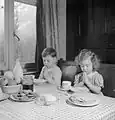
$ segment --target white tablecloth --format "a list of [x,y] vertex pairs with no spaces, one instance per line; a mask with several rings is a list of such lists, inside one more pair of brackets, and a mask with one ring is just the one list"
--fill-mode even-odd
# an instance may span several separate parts
[[35,104],[35,102],[34,101],[30,102],[15,102],[8,100],[7,100],[0,102],[0,120],[115,120],[115,99],[113,98],[102,96],[98,96],[98,98],[100,101],[99,105],[91,107],[85,107],[73,106],[69,105],[66,103],[66,99],[69,97],[64,94],[62,94],[54,87],[56,86],[47,85],[43,85],[45,86],[38,86],[34,89],[38,93],[51,93],[59,98],[59,99],[56,103],[49,106],[42,106]]

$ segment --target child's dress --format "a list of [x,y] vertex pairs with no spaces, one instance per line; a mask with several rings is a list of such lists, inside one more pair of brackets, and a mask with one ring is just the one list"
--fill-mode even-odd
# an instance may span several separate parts
[[[89,76],[88,75],[88,79],[92,85],[97,86],[101,88],[105,87],[104,86],[104,81],[102,75],[100,74],[96,71],[93,73]],[[77,87],[75,88],[80,87],[84,88],[84,90],[88,92],[93,92],[91,91],[90,91],[84,83],[83,78],[83,72],[75,76],[75,82],[74,87]],[[101,94],[102,94],[102,93],[101,92]]]
[[43,67],[40,74],[39,79],[40,81],[40,79],[43,80],[43,79],[47,81],[48,83],[55,84],[58,86],[61,84],[61,79],[62,73],[59,67],[55,65],[55,66],[51,68],[47,68],[46,66]]

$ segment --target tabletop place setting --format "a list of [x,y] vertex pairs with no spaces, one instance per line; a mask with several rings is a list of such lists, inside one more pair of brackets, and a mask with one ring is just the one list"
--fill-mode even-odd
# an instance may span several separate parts
[[[59,100],[59,96],[57,97],[56,95],[52,95],[52,93],[40,93],[34,92],[34,87],[37,86],[39,88],[41,84],[41,86],[46,85],[46,87],[48,83],[43,82],[43,84],[40,83],[39,85],[34,85],[34,76],[32,75],[25,75],[25,77],[24,75],[21,83],[20,86],[16,92],[15,87],[13,88],[12,89],[11,93],[9,94],[8,90],[7,93],[3,93],[1,99],[2,97],[1,101],[7,99],[8,99],[15,102],[30,102],[34,101],[36,103],[34,104],[47,106],[49,105],[53,105]],[[61,95],[65,95],[65,101],[68,105],[83,106],[87,107],[91,106],[95,106],[99,104],[99,100],[89,97],[91,98],[89,100],[87,96],[86,95],[88,94],[82,94],[82,96],[78,94],[75,94],[71,89],[71,82],[69,81],[63,81],[61,86],[58,86],[56,91],[60,93]],[[37,80],[36,78],[35,81]],[[14,90],[14,94],[13,92]],[[1,92],[2,94],[2,91]]]
[[[4,86],[6,87],[1,87],[0,96],[0,115],[7,116],[11,119],[13,120],[17,119],[16,115],[20,115],[20,120],[22,119],[29,120],[35,119],[35,120],[39,119],[41,120],[50,119],[49,117],[53,118],[54,120],[61,119],[59,120],[72,119],[74,120],[79,119],[83,119],[81,118],[88,120],[89,117],[94,118],[95,118],[94,120],[98,120],[102,118],[104,118],[103,120],[105,120],[105,116],[106,117],[109,118],[109,116],[106,116],[107,110],[111,116],[114,110],[115,104],[114,98],[112,98],[104,96],[94,94],[85,92],[80,88],[78,88],[75,92],[73,88],[72,90],[71,82],[69,81],[64,81],[63,80],[62,85],[58,86],[45,82],[46,81],[40,82],[34,78],[34,75],[24,75],[21,81],[21,83],[17,84],[13,84],[6,82],[6,78],[2,77],[0,78],[4,80],[4,82],[1,80],[2,84],[6,84]],[[96,115],[98,112],[99,114],[96,119]],[[37,84],[35,84],[35,81],[37,81]],[[103,113],[100,113],[102,109]],[[71,112],[73,116],[70,115]],[[30,118],[26,117],[29,116]],[[53,111],[52,113],[50,112]]]
[[74,93],[76,92],[72,91],[71,86],[71,82],[69,81],[63,81],[62,84],[62,86],[59,86],[58,89],[59,90],[63,93],[61,94],[64,94],[69,97],[65,100],[67,104],[74,106],[83,107],[92,107],[98,105],[100,101],[90,93],[89,94],[87,93],[82,93],[82,90],[81,93],[79,87],[78,89],[78,93]]

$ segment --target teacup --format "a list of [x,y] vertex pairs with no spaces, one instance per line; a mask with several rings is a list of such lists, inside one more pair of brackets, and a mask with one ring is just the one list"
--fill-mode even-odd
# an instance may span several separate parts
[[71,85],[71,82],[69,81],[63,81],[62,84],[62,88],[66,90],[69,90]]

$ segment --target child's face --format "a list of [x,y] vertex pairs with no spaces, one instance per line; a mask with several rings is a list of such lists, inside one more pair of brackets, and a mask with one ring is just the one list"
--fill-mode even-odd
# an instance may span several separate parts
[[93,67],[90,56],[89,58],[88,58],[84,60],[80,63],[81,70],[84,72],[86,72],[86,74],[88,74],[92,72],[93,71]]
[[53,57],[49,55],[45,57],[43,57],[43,62],[45,66],[49,68],[53,66],[56,62],[56,57]]

